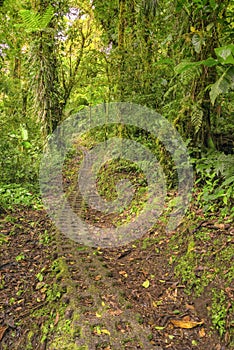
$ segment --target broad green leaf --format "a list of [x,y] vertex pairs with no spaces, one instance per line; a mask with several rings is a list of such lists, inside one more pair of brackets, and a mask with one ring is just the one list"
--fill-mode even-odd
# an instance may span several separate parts
[[211,102],[213,105],[217,97],[221,94],[227,93],[230,89],[234,89],[234,67],[229,67],[216,82],[212,86],[211,84],[210,96]]
[[211,57],[208,58],[208,59],[196,62],[184,61],[183,61],[176,66],[175,69],[176,74],[181,74],[185,72],[189,69],[195,66],[206,65],[204,66],[211,67],[216,65],[220,62],[218,60]]
[[207,58],[209,59],[203,60],[199,62],[198,63],[202,64],[208,67],[212,67],[218,64],[219,63],[218,60],[211,57]]
[[175,73],[177,74],[181,74],[186,71],[192,67],[199,64],[196,62],[184,61],[180,63],[175,67]]
[[232,45],[229,45],[221,47],[215,49],[215,52],[218,58],[222,60],[220,61],[224,64],[234,64],[234,44],[230,44]]

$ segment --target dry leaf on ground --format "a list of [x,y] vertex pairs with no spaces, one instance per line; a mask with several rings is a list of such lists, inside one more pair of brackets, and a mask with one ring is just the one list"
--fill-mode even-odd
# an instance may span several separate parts
[[190,329],[203,324],[205,322],[201,321],[199,322],[193,321],[188,321],[172,319],[169,321],[176,327],[187,329]]

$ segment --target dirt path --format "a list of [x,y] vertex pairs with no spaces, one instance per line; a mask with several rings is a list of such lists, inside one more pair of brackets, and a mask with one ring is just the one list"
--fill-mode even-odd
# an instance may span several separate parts
[[[55,230],[43,211],[33,211],[27,210],[1,217],[1,266],[0,333],[1,349],[13,350],[24,349],[48,349],[52,350],[63,349],[149,349],[164,350],[209,349],[220,350],[229,348],[221,343],[216,332],[211,331],[211,324],[207,309],[210,297],[204,293],[200,298],[195,299],[185,293],[183,285],[176,278],[173,272],[173,265],[169,264],[170,258],[167,248],[169,237],[156,231],[123,249],[101,250],[83,247],[67,239]],[[189,329],[180,327],[192,326],[191,321],[196,327]]]

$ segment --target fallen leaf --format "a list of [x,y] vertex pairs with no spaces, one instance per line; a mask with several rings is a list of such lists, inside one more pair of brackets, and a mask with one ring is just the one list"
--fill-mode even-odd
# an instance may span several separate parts
[[200,338],[201,338],[205,337],[206,333],[205,334],[205,330],[206,329],[202,328],[199,330],[199,334]]
[[95,278],[96,281],[100,280],[102,277],[101,275],[97,275]]
[[126,271],[119,271],[119,274],[124,276],[126,279],[128,277],[128,273],[127,275]]
[[157,300],[159,301],[154,301],[152,302],[152,306],[156,308],[157,307],[161,305],[162,304],[162,300]]
[[157,330],[162,330],[166,328],[163,326],[155,326],[154,328]]
[[187,329],[190,329],[203,324],[205,322],[201,321],[199,322],[193,321],[185,321],[181,320],[171,319],[170,322],[176,327]]
[[215,223],[214,226],[215,228],[224,229],[225,229],[225,224],[220,223],[222,224]]
[[110,332],[106,329],[101,329],[101,333],[106,334],[110,336]]
[[118,316],[123,313],[123,311],[119,309],[115,310],[109,310],[109,313],[113,316]]
[[142,283],[142,285],[144,288],[148,288],[150,285],[150,283],[148,279],[146,281]]
[[0,341],[1,341],[5,333],[8,328],[9,327],[0,327]]
[[45,282],[38,282],[36,285],[35,289],[38,290],[45,286]]
[[193,310],[195,310],[194,306],[186,303],[185,305],[187,310],[195,311]]
[[189,315],[185,316],[184,316],[182,320],[187,322],[188,321],[192,320],[191,319]]
[[59,314],[57,311],[56,317],[54,323],[55,327],[58,323],[59,319]]

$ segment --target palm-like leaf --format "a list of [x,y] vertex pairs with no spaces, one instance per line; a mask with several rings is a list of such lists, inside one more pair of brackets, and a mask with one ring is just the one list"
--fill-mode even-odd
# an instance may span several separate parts
[[22,18],[24,26],[25,26],[27,32],[31,32],[40,31],[46,28],[49,24],[54,14],[54,10],[52,6],[50,6],[45,10],[44,14],[41,15],[33,11],[27,10],[22,10],[19,12]]

